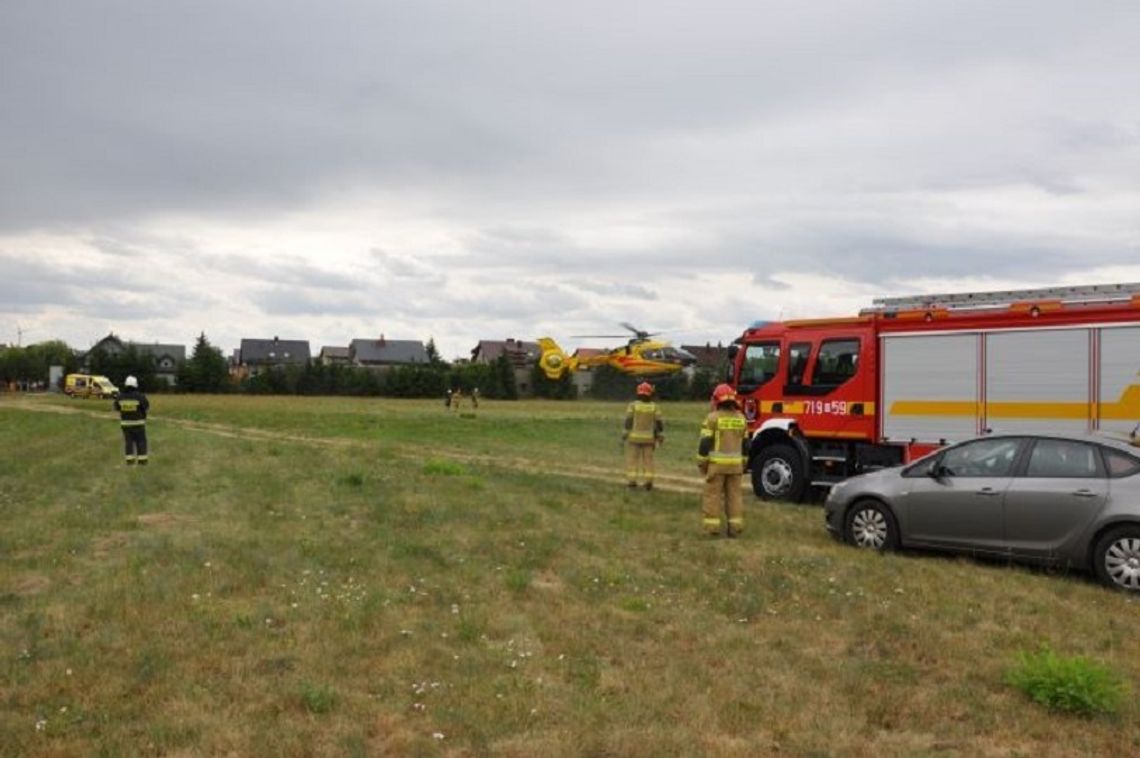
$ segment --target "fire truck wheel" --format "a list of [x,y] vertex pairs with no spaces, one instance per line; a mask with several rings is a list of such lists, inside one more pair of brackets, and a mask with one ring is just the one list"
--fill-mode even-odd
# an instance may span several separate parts
[[1110,531],[1098,540],[1094,548],[1093,555],[1094,566],[1096,575],[1101,582],[1111,588],[1132,593],[1140,593],[1140,526],[1124,526]]
[[777,444],[764,448],[751,463],[751,473],[753,489],[756,495],[763,500],[776,501],[800,502],[806,489],[806,477],[802,457],[796,449],[789,445]]
[[871,500],[861,500],[852,505],[846,514],[844,535],[847,542],[858,547],[881,551],[892,550],[898,547],[899,532],[896,520],[890,510],[881,503]]

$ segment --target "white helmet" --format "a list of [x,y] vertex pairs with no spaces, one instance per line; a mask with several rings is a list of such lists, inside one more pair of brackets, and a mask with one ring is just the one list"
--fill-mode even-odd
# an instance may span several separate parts
[[133,376],[127,376],[124,383],[125,387],[130,388],[138,388],[138,383],[137,378]]

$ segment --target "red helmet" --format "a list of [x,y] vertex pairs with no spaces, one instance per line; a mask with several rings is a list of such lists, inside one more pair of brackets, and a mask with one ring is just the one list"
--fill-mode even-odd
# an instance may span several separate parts
[[718,406],[723,403],[736,401],[736,394],[732,387],[727,384],[722,383],[715,388],[712,394],[712,402],[714,406]]
[[647,382],[643,382],[636,386],[636,394],[639,396],[651,396],[654,390],[653,385]]

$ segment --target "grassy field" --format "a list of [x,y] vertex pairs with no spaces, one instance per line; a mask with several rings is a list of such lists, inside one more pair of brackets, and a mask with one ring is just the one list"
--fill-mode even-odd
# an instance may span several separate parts
[[819,507],[746,503],[746,533],[739,541],[701,537],[694,453],[701,405],[665,405],[667,442],[659,454],[659,490],[649,493],[621,487],[618,429],[622,405],[595,403],[484,402],[477,418],[456,418],[435,401],[155,396],[149,429],[153,464],[142,470],[122,466],[118,427],[105,402],[0,397],[0,696],[0,740],[5,755],[447,755],[558,756],[767,755],[1120,755],[1140,753],[1140,705],[1128,697],[1118,715],[1087,718],[1050,713],[1005,682],[1020,653],[1049,648],[1103,663],[1134,684],[1140,675],[1140,605],[1086,579],[927,555],[873,555],[836,544],[826,535]]

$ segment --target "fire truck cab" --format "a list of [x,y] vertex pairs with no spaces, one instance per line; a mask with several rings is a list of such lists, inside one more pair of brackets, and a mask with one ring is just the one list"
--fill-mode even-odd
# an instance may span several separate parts
[[754,323],[734,342],[729,381],[738,391],[752,436],[749,465],[754,492],[761,498],[800,502],[811,487],[827,487],[849,476],[882,467],[906,463],[947,444],[992,431],[1104,431],[1128,434],[1140,419],[1140,283],[878,299],[856,317]]

